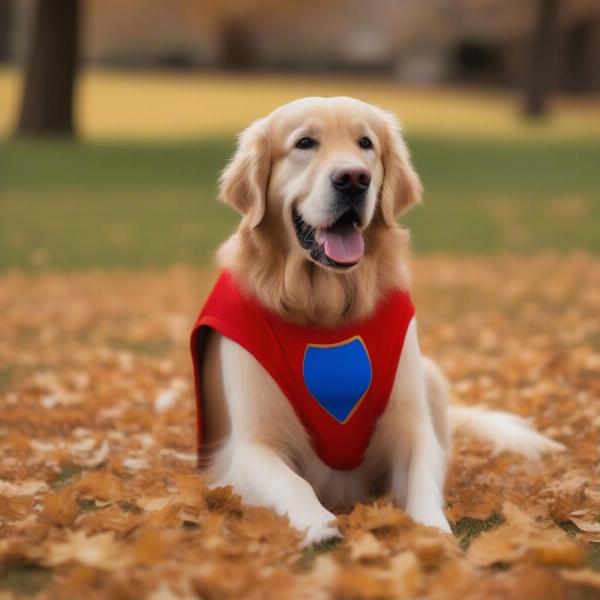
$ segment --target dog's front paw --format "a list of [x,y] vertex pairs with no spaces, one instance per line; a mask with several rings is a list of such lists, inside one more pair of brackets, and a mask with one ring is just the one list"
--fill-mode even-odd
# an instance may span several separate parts
[[332,540],[340,538],[341,534],[337,526],[335,515],[327,510],[323,510],[317,514],[307,515],[309,514],[298,515],[294,518],[290,518],[291,524],[297,529],[305,533],[302,543],[303,548],[313,545],[323,544]]
[[440,508],[436,507],[428,510],[422,510],[424,509],[408,511],[413,520],[418,523],[427,527],[433,527],[439,529],[445,533],[453,533],[444,512]]
[[326,524],[316,524],[307,528],[302,544],[303,547],[307,547],[315,545],[321,545],[334,540],[341,538],[341,533],[336,525]]

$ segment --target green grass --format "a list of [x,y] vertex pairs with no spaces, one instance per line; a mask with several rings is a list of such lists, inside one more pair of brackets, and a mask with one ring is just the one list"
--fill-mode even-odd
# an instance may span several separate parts
[[315,544],[306,548],[304,548],[299,559],[296,564],[296,568],[301,571],[310,571],[319,555],[331,552],[338,548],[342,542],[338,537],[324,542],[320,544]]
[[468,517],[464,517],[454,524],[453,529],[454,535],[460,538],[460,545],[463,550],[467,550],[472,541],[482,533],[491,530],[500,525],[504,522],[504,518],[496,513],[494,513],[484,520],[476,519]]
[[[208,265],[216,245],[234,228],[238,215],[215,201],[216,177],[233,149],[233,140],[229,137],[174,143],[120,143],[6,142],[0,144],[0,269],[49,267],[71,269],[99,266],[118,267],[158,267],[178,262]],[[420,135],[408,140],[425,186],[425,204],[406,217],[417,251],[526,252],[541,249],[571,250],[581,248],[600,253],[600,141],[587,139],[503,140],[484,138],[437,138]]]
[[85,471],[85,467],[72,463],[64,463],[61,467],[59,472],[49,483],[51,488],[59,488],[63,486],[72,479],[78,476]]
[[[18,564],[0,563],[0,592],[3,590],[14,593],[21,597],[26,596],[34,596],[44,588],[52,579],[52,570],[33,564]],[[14,597],[10,594],[9,597]]]

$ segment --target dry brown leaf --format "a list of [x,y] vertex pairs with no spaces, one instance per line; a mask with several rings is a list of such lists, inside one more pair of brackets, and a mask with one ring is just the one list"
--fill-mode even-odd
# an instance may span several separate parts
[[111,473],[103,471],[96,471],[86,473],[78,480],[70,486],[77,491],[80,497],[96,498],[102,501],[118,501],[127,499],[122,481]]
[[136,504],[145,511],[152,512],[158,511],[162,510],[174,502],[176,495],[168,495],[170,496],[158,497],[144,497],[136,499]]
[[562,578],[571,583],[581,586],[588,587],[600,590],[600,572],[589,569],[571,570],[563,569],[558,572]]
[[44,492],[48,490],[48,486],[45,481],[37,480],[26,480],[19,482],[12,482],[0,480],[0,494],[7,496],[34,496],[40,492]]
[[75,501],[75,495],[72,490],[68,489],[48,494],[42,499],[42,505],[43,509],[41,515],[41,519],[52,525],[63,527],[67,526],[73,523],[78,513],[78,507]]
[[346,521],[348,527],[355,528],[366,529],[370,531],[375,531],[382,530],[404,526],[411,527],[411,520],[404,512],[397,508],[390,503],[379,504],[370,504],[372,505],[358,503],[354,507]]
[[591,512],[595,509],[591,508],[584,508],[582,509],[576,510],[571,512],[570,515],[573,516],[582,516]]
[[412,547],[420,563],[425,569],[436,568],[451,555],[455,553],[455,549],[453,545],[449,548],[448,540],[444,539],[440,536],[436,537],[427,537],[422,535],[414,539]]
[[547,539],[531,540],[527,542],[527,558],[539,565],[576,567],[582,565],[584,558],[580,547],[570,539],[566,539],[563,534],[557,532],[559,539]]
[[239,518],[231,519],[229,523],[229,528],[231,532],[246,540],[251,540],[258,541],[262,543],[278,543],[288,545],[294,545],[302,536],[290,526],[288,520],[285,518],[277,516],[270,510],[262,507],[247,507]]
[[147,518],[147,523],[155,527],[167,527],[172,528],[180,526],[183,520],[182,516],[183,510],[183,505],[171,503],[162,509],[148,513]]
[[186,505],[199,508],[206,508],[207,504],[206,498],[207,490],[201,478],[195,474],[176,474],[173,478],[179,493],[180,501]]
[[524,512],[509,502],[502,507],[506,522],[490,532],[484,533],[474,540],[468,550],[467,557],[475,565],[481,567],[487,567],[497,564],[513,563],[523,559],[530,560],[537,564],[565,566],[576,566],[582,564],[583,558],[580,547],[563,531],[555,527],[551,529],[542,527]]
[[145,522],[146,516],[130,511],[124,511],[119,505],[114,505],[104,509],[92,511],[79,516],[76,522],[78,526],[82,528],[89,534],[93,534],[105,531],[112,531],[121,536],[127,535]]
[[576,525],[579,530],[590,533],[600,533],[600,523],[596,522],[589,522],[575,517],[571,517],[570,520],[572,522]]
[[419,593],[422,589],[424,584],[424,576],[417,558],[414,553],[409,550],[391,558],[390,563],[391,576],[394,583],[394,590],[396,597],[405,598],[413,597]]
[[32,509],[35,503],[33,496],[22,496],[10,497],[0,493],[0,520],[9,522],[21,519],[27,516]]
[[338,573],[333,592],[333,598],[359,600],[377,600],[390,598],[394,597],[394,585],[388,580],[381,576],[381,571],[368,568],[364,566],[354,566],[341,569]]
[[130,557],[124,553],[122,547],[116,542],[112,531],[88,537],[82,530],[76,532],[68,532],[66,541],[50,544],[47,550],[47,556],[44,562],[48,565],[53,566],[59,565],[74,561],[93,567],[109,570],[123,568],[132,562]]
[[94,449],[93,453],[86,456],[78,455],[75,459],[76,464],[89,468],[96,467],[105,461],[109,455],[110,451],[110,447],[106,441],[103,441],[98,448]]
[[386,553],[384,548],[382,545],[374,535],[370,533],[363,533],[348,540],[348,544],[350,547],[350,554],[353,561],[368,561],[380,558]]
[[223,487],[215,488],[207,492],[206,496],[206,500],[209,510],[213,511],[234,512],[239,512],[241,509],[241,500],[240,496],[234,493],[231,486],[227,486]]
[[133,548],[134,555],[137,563],[148,565],[155,564],[165,557],[168,550],[167,538],[165,534],[154,528],[146,528],[137,539]]
[[166,582],[162,582],[159,587],[150,593],[146,598],[146,600],[195,600],[195,597],[186,595],[185,596],[176,594],[173,591]]
[[30,564],[35,564],[41,561],[44,555],[44,552],[41,546],[29,544],[23,539],[0,539],[0,562],[4,565],[29,563]]

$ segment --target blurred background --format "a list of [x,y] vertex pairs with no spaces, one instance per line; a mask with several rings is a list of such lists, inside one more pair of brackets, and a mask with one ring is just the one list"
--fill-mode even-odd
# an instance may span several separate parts
[[164,266],[175,263],[209,265],[215,247],[236,224],[236,215],[215,201],[215,181],[234,146],[236,132],[282,103],[307,95],[352,95],[398,113],[425,186],[425,204],[407,217],[417,252],[526,253],[537,251],[600,250],[600,2],[589,0],[203,0],[0,0],[0,268],[29,270]]

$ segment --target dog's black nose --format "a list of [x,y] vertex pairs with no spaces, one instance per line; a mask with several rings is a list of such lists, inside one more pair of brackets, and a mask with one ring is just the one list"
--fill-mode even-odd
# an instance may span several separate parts
[[360,167],[347,167],[335,169],[331,177],[332,185],[338,190],[350,194],[359,194],[365,192],[369,186],[371,179],[370,173],[366,168]]

